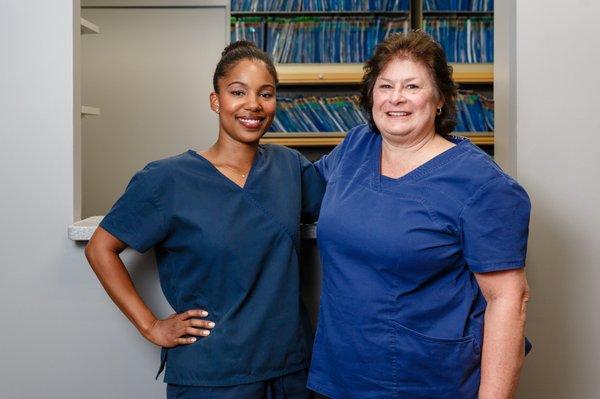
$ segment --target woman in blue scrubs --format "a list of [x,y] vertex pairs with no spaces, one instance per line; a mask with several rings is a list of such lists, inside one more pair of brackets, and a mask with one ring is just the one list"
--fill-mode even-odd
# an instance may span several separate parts
[[[259,145],[259,140],[273,120],[276,108],[275,97],[277,74],[269,56],[249,42],[236,42],[225,49],[215,71],[209,106],[220,117],[217,143],[204,152],[189,150],[179,155],[150,163],[133,177],[125,192],[105,217],[86,248],[86,256],[106,291],[145,338],[163,348],[160,371],[166,365],[167,398],[272,398],[303,399],[312,397],[305,384],[311,349],[310,326],[299,297],[299,221],[316,219],[323,192],[322,181],[313,166],[297,152],[280,146]],[[162,290],[176,314],[163,320],[157,318],[139,296],[119,255],[128,246],[140,252],[155,249]]]
[[318,243],[323,265],[323,279],[318,327],[309,377],[309,388],[335,399],[365,398],[448,399],[506,399],[514,396],[524,355],[525,305],[529,294],[524,271],[530,204],[527,193],[487,155],[467,140],[450,134],[456,125],[456,88],[442,48],[425,33],[418,31],[390,37],[378,46],[372,59],[366,63],[362,87],[362,101],[372,123],[353,128],[339,146],[316,164],[327,183],[317,230]]

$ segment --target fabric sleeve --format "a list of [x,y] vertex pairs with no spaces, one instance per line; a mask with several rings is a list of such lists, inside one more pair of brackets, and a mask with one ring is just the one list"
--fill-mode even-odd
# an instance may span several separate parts
[[302,201],[302,223],[312,223],[316,221],[318,217],[323,196],[325,189],[325,183],[317,171],[316,167],[307,159],[299,153],[301,167]]
[[148,167],[134,175],[124,192],[101,222],[100,226],[138,252],[143,253],[164,239],[167,233],[167,228],[164,215],[161,209],[159,202],[148,181]]
[[342,146],[344,145],[344,141],[335,147],[329,154],[324,155],[321,159],[317,161],[314,165],[319,174],[324,180],[327,183],[333,171],[336,168],[340,161],[342,150]]
[[521,186],[513,180],[505,176],[501,176],[490,181],[476,192],[466,204],[461,214],[460,219],[462,235],[462,249],[466,261],[473,272],[488,272],[520,268],[525,266],[525,262],[531,205],[527,194]]

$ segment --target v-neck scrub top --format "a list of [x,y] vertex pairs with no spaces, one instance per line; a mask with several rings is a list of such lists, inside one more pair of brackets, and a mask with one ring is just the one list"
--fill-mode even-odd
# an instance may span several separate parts
[[308,367],[311,342],[310,326],[300,300],[299,285],[299,225],[302,218],[316,220],[323,192],[323,184],[313,165],[296,151],[279,146],[261,145],[243,189],[218,171],[208,160],[191,150],[180,155],[151,163],[133,177],[125,192],[99,225],[140,253],[154,247],[161,286],[167,300],[177,313],[193,309],[206,309],[215,326],[208,337],[201,337],[194,343],[163,350],[163,358],[166,362],[165,382],[180,385],[209,386],[228,386],[260,381],[291,373]]
[[479,384],[485,301],[473,274],[520,268],[525,265],[530,203],[526,192],[496,165],[490,157],[465,139],[450,137],[456,145],[397,180],[382,176],[380,170],[382,139],[365,124],[350,131],[344,141],[316,165],[327,184],[317,228],[317,239],[323,266],[323,279],[318,326],[309,376],[308,387],[331,398],[477,399]]

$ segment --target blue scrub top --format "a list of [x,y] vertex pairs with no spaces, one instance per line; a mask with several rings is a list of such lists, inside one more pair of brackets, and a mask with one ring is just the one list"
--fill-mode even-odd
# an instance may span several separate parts
[[479,385],[485,301],[473,274],[524,267],[525,261],[530,205],[526,192],[496,165],[490,157],[465,139],[451,137],[456,145],[401,178],[395,179],[382,176],[380,172],[382,138],[365,124],[350,131],[342,144],[315,165],[328,183],[317,229],[317,238],[323,265],[323,281],[318,326],[309,378],[309,388],[333,398],[421,398],[476,399]]
[[177,313],[196,308],[206,309],[216,325],[208,337],[201,337],[193,344],[180,346],[162,351],[166,361],[165,382],[181,385],[212,386],[227,386],[266,380],[308,367],[311,342],[310,326],[300,300],[299,285],[299,225],[302,217],[310,221],[316,219],[324,189],[322,181],[312,164],[295,151],[284,147],[267,145],[260,146],[244,188],[238,186],[222,174],[207,160],[192,150],[177,156],[150,163],[133,177],[125,192],[99,225],[140,253],[155,248],[161,286],[167,300]]

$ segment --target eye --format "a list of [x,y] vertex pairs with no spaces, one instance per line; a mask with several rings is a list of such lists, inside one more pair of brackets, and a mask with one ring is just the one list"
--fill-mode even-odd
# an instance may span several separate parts
[[269,99],[273,97],[273,94],[269,92],[264,92],[259,95],[264,98]]
[[405,88],[410,89],[417,89],[420,87],[414,84],[409,84],[405,86],[407,87]]
[[240,90],[232,90],[231,93],[233,96],[243,96],[245,94],[244,91]]
[[383,83],[378,86],[381,89],[388,89],[392,88],[391,84]]

